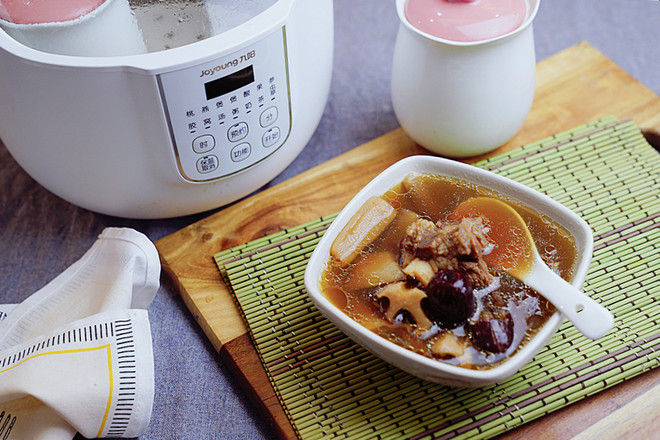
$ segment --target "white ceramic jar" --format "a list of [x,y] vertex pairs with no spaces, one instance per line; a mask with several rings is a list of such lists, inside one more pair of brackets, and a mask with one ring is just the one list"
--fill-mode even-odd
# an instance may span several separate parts
[[421,31],[410,23],[405,14],[406,0],[395,0],[400,23],[394,54],[391,87],[393,109],[400,125],[415,142],[435,153],[450,157],[470,157],[488,152],[507,142],[520,130],[531,108],[534,95],[536,66],[532,22],[537,12],[540,0],[528,0],[527,14],[521,25],[509,33],[479,41],[455,41],[438,38]]

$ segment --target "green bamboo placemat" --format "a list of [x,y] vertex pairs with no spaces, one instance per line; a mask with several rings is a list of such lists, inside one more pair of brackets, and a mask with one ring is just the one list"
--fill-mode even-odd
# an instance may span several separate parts
[[615,328],[608,336],[595,342],[582,337],[566,320],[547,347],[513,377],[503,383],[476,389],[453,388],[426,382],[390,366],[351,341],[318,313],[306,294],[302,279],[307,259],[334,215],[214,255],[246,321],[253,341],[278,397],[301,439],[329,438],[434,439],[460,438],[481,439],[495,436],[660,365],[660,257],[660,157],[646,141],[633,122],[621,122],[609,117],[476,164],[542,191],[586,218],[594,232],[595,250],[584,290],[616,314]]

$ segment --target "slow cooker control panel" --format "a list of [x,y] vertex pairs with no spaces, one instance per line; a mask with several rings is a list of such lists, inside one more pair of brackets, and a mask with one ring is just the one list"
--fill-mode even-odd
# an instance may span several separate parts
[[284,144],[291,128],[291,109],[284,32],[283,28],[244,48],[215,60],[181,70],[161,74],[158,78],[170,128],[178,169],[184,179],[194,182],[205,182],[219,179],[239,172],[256,164],[272,154]]

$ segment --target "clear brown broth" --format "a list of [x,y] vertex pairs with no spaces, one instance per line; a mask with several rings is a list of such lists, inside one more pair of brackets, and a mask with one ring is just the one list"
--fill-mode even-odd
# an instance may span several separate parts
[[[402,182],[381,196],[401,212],[409,210],[434,222],[446,219],[459,203],[472,197],[483,196],[495,197],[504,200],[514,208],[526,222],[542,259],[565,279],[570,280],[577,260],[577,249],[571,235],[558,224],[502,195],[482,187],[455,179],[429,175],[422,175],[414,178],[408,191]],[[434,335],[422,334],[416,330],[415,325],[405,321],[393,324],[386,320],[385,313],[375,296],[381,286],[374,286],[367,289],[350,290],[353,269],[366,254],[387,251],[398,255],[407,224],[400,223],[400,213],[386,230],[362,252],[350,266],[344,268],[332,259],[325,270],[321,285],[324,295],[336,306],[357,322],[393,342],[418,353],[433,358],[430,348],[442,331],[450,331],[460,338],[469,340],[465,326],[449,329],[434,329],[439,332]],[[480,351],[473,346],[468,346],[468,362],[454,358],[439,360],[452,364],[474,369],[487,369],[499,364],[516,352],[538,332],[555,310],[549,302],[519,281],[493,268],[489,268],[500,280],[499,294],[505,298],[514,322],[514,345],[504,353],[488,353]],[[488,295],[479,301],[490,301]]]

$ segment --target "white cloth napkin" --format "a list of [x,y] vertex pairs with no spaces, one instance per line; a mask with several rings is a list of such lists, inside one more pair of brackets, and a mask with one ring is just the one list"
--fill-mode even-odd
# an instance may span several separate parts
[[44,287],[19,304],[0,306],[0,439],[26,439],[71,440],[78,431],[87,438],[104,437],[137,437],[146,430],[151,414],[154,390],[154,372],[151,333],[146,309],[159,288],[160,264],[156,248],[146,236],[132,229],[124,228],[106,228],[84,256]]

